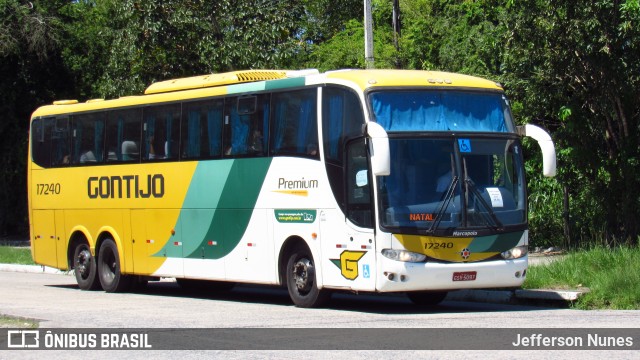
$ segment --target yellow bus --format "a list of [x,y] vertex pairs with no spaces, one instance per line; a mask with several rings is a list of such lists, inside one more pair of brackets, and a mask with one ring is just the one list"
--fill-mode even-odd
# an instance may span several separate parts
[[516,128],[502,87],[494,82],[470,76],[439,72],[391,70],[345,70],[320,73],[315,70],[249,70],[164,81],[150,85],[142,95],[109,100],[63,100],[37,109],[31,117],[28,163],[28,181],[31,249],[35,263],[65,270],[73,269],[80,289],[120,292],[163,277],[172,277],[185,287],[210,284],[228,288],[237,282],[286,286],[296,307],[322,306],[333,291],[378,292],[404,292],[415,304],[432,305],[440,302],[451,289],[516,287],[524,281],[528,264],[527,198],[520,138],[525,135],[535,137],[543,151],[545,175],[555,174],[555,149],[546,131],[531,125]]

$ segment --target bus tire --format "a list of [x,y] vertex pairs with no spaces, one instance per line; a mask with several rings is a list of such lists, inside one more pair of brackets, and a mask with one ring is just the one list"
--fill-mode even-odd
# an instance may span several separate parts
[[314,261],[310,251],[305,247],[297,247],[289,256],[286,268],[286,281],[289,294],[295,306],[305,308],[319,307],[325,304],[329,300],[331,293],[325,289],[320,290],[317,286]]
[[430,307],[435,306],[442,302],[446,296],[448,292],[446,291],[417,291],[413,292],[407,292],[406,294],[409,299],[416,305],[423,307]]
[[105,239],[101,244],[98,257],[98,276],[103,289],[107,292],[121,292],[128,291],[131,286],[131,277],[121,274],[120,261],[117,247],[115,243],[112,239]]
[[97,267],[95,258],[90,251],[89,245],[85,243],[80,243],[75,247],[73,259],[73,267],[77,283],[82,290],[97,290],[101,286],[97,275]]

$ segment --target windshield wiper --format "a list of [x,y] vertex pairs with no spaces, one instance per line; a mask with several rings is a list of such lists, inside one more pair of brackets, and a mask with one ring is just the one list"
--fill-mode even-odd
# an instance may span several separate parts
[[465,181],[469,190],[470,188],[472,192],[476,198],[479,202],[487,211],[487,212],[480,211],[483,217],[488,220],[493,221],[496,229],[501,230],[504,225],[500,222],[492,208],[485,200],[475,185],[475,184],[471,179],[467,177]]
[[433,233],[438,226],[441,221],[445,211],[448,207],[449,204],[453,198],[455,192],[455,188],[459,180],[459,176],[453,176],[448,188],[444,195],[444,197],[441,202],[440,208],[433,222],[427,231],[429,233]]

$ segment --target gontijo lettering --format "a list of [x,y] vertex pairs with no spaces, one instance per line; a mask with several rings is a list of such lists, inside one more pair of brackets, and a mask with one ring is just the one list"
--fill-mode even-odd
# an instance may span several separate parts
[[88,190],[88,198],[93,199],[100,198],[104,199],[111,198],[163,198],[165,186],[164,183],[164,178],[162,174],[148,174],[145,179],[137,175],[113,176],[89,177],[87,182]]

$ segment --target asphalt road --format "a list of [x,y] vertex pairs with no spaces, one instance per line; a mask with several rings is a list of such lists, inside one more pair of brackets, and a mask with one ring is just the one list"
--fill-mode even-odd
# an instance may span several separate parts
[[[170,280],[151,284],[141,293],[110,294],[100,291],[80,291],[73,276],[64,275],[0,272],[0,314],[37,319],[41,328],[295,328],[551,328],[634,328],[640,325],[640,311],[587,311],[493,304],[448,301],[431,310],[425,310],[415,307],[403,297],[342,294],[336,294],[326,309],[300,309],[292,305],[285,290],[255,286],[240,286],[230,292],[217,294],[199,293],[186,293]],[[638,351],[473,351],[474,357],[501,359],[523,358],[532,359],[551,359],[562,358],[600,359],[604,354],[611,359],[640,358]],[[325,358],[335,352],[325,351],[302,352],[296,351],[150,351],[156,358],[181,358],[222,357],[226,359],[245,358]],[[55,358],[66,359],[78,357],[107,358],[117,357],[148,359],[149,355],[142,351],[76,351],[69,353],[54,351],[6,351],[0,353],[0,358]],[[355,359],[388,358],[433,358],[450,359],[469,358],[470,351],[389,351],[343,351],[337,352]]]

